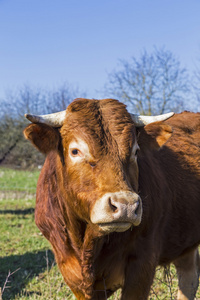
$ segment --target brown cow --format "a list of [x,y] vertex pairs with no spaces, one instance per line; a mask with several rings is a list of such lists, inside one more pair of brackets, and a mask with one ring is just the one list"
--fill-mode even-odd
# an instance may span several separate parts
[[37,184],[37,198],[35,214],[36,224],[51,244],[59,267],[66,282],[78,299],[106,299],[121,286],[123,300],[132,300],[147,299],[157,266],[175,263],[179,281],[178,299],[194,299],[198,285],[199,267],[198,245],[200,241],[200,114],[185,112],[174,116],[165,121],[158,121],[144,126],[145,121],[138,125],[139,117],[135,118],[128,113],[124,105],[116,100],[107,99],[99,100],[77,99],[70,104],[65,112],[48,117],[26,115],[34,123],[25,128],[25,136],[42,152],[46,154],[46,160]]

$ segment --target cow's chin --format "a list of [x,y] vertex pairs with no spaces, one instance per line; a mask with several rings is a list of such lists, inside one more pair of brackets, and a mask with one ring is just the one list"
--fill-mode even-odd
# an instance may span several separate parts
[[127,231],[132,225],[132,223],[124,222],[112,222],[108,223],[99,223],[98,226],[100,227],[101,231],[105,232],[103,233],[121,232]]

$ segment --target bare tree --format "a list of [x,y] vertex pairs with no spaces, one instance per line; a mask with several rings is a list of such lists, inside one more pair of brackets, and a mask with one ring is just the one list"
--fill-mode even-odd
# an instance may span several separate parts
[[49,91],[47,96],[46,99],[45,108],[46,112],[44,113],[49,113],[65,110],[67,107],[75,98],[80,97],[86,97],[86,93],[80,91],[78,87],[75,87],[71,86],[65,82],[65,83],[60,86],[59,88]]
[[153,53],[149,54],[145,51],[143,51],[138,61],[134,56],[130,61],[120,60],[120,69],[109,74],[108,79],[108,83],[106,86],[106,92],[113,94],[111,95],[126,103],[129,108],[134,112],[149,115],[158,113],[160,114],[173,109],[175,111],[179,110],[183,108],[183,101],[184,95],[188,90],[188,78],[186,70],[187,69],[181,68],[179,60],[175,58],[171,52],[163,48],[159,49],[155,49]]
[[196,110],[200,112],[200,59],[198,60],[197,61],[196,66],[193,76],[192,80],[192,84],[194,96],[194,102],[195,102],[194,106],[196,109]]
[[23,136],[23,130],[28,123],[24,116],[25,113],[40,114],[51,113],[57,111],[66,109],[69,103],[76,97],[85,96],[83,92],[80,92],[78,88],[74,88],[65,83],[56,89],[46,90],[39,88],[33,88],[26,85],[17,91],[9,92],[7,95],[6,99],[2,100],[0,104],[1,105],[0,118],[0,164],[6,164],[26,167],[32,165],[38,165],[42,163],[44,159],[41,154],[30,146]]
[[51,89],[47,90],[40,88],[34,88],[30,86],[25,85],[17,91],[10,91],[8,92],[5,100],[1,102],[2,109],[1,116],[7,114],[13,117],[23,118],[25,113],[40,114],[50,113],[66,109],[70,102],[77,97],[84,97],[86,93],[80,91],[78,87],[74,87],[68,84],[69,83],[64,83],[55,89]]

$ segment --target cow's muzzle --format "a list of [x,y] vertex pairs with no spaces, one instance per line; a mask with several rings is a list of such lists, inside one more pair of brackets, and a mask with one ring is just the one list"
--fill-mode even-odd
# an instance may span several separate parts
[[137,226],[140,224],[142,216],[142,204],[141,199],[138,194],[131,192],[122,191],[114,193],[108,193],[104,194],[101,198],[96,201],[92,209],[91,214],[91,219],[92,223],[99,225],[101,229],[105,232],[122,232],[128,230],[132,225]]

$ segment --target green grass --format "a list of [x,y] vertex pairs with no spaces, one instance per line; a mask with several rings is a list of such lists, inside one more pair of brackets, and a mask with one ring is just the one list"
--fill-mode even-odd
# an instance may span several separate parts
[[36,187],[36,185],[40,171],[36,170],[31,171],[21,170],[14,170],[7,168],[0,168],[0,191],[19,191],[29,193],[35,193]]
[[[9,199],[9,193],[6,194],[7,191],[22,191],[35,192],[36,188],[36,184],[39,174],[38,170],[33,172],[14,170],[4,168],[0,170],[0,191],[4,192],[5,199],[1,197],[0,204],[0,226],[1,230],[0,255],[0,286],[2,290],[6,280],[8,280],[2,298],[6,300],[17,299],[73,299],[72,293],[64,283],[63,279],[55,263],[51,248],[48,242],[41,234],[35,224],[34,219],[35,196],[21,198]],[[14,274],[9,276],[9,272]]]
[[9,281],[3,295],[3,299],[71,299],[67,296],[72,295],[70,291],[64,283],[61,275],[56,266],[52,252],[50,250],[50,246],[46,239],[41,235],[34,222],[34,199],[26,201],[24,199],[10,200],[0,200],[0,224],[1,232],[0,255],[0,287],[4,288],[3,286],[9,273],[16,272],[9,277]]
[[[34,222],[34,218],[35,196],[30,194],[29,197],[21,197],[21,192],[27,189],[29,193],[36,191],[36,184],[39,173],[38,171],[32,172],[0,168],[0,191],[3,190],[4,194],[0,199],[0,226],[1,230],[0,241],[0,286],[2,289],[7,279],[6,288],[3,293],[3,300],[18,300],[27,299],[31,300],[35,299],[42,300],[62,300],[66,299],[70,300],[74,300],[75,298],[70,290],[66,285],[58,269],[51,251],[51,247],[47,240],[40,233]],[[153,300],[158,299],[162,300],[175,299],[177,290],[177,280],[174,267],[171,267],[170,272],[168,271],[165,276],[162,268],[158,268],[149,299]],[[13,198],[9,198],[10,194],[5,194],[10,190],[15,191],[13,187],[13,182],[20,193],[20,197]],[[116,300],[120,299],[120,292],[116,292],[109,300]],[[197,293],[197,299],[200,299],[200,293]],[[13,273],[9,277],[9,272]],[[20,185],[20,190],[18,188]]]

